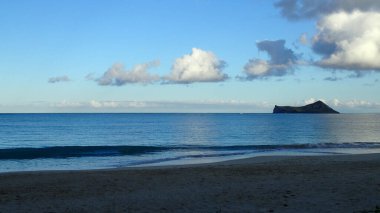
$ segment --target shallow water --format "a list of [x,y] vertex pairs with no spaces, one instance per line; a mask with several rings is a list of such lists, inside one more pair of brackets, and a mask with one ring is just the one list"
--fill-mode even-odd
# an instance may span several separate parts
[[106,168],[152,164],[195,163],[209,162],[257,155],[283,153],[312,154],[363,153],[380,152],[380,114],[224,114],[0,114],[0,172],[8,171],[78,169]]

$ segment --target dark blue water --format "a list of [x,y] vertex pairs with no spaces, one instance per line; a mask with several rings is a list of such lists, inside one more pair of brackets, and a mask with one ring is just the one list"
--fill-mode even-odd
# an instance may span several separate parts
[[294,153],[298,154],[313,153],[357,153],[380,152],[380,114],[325,114],[321,115],[315,114],[0,114],[0,171],[14,171],[52,169],[78,169],[107,168],[136,165],[144,165],[154,163],[195,163],[221,160],[270,153]]

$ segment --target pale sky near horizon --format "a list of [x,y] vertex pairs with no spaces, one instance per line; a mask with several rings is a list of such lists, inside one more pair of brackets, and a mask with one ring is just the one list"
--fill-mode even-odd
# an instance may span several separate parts
[[5,112],[271,112],[274,105],[302,105],[321,99],[337,110],[344,112],[380,112],[380,5],[380,1],[372,0],[323,0],[319,1],[307,0],[186,0],[141,0],[79,1],[15,0],[0,2],[0,113]]

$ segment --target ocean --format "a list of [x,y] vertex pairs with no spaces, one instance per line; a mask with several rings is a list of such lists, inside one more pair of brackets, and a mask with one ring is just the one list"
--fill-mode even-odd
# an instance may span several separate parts
[[0,172],[47,170],[70,170],[116,168],[120,167],[203,163],[265,155],[300,155],[380,153],[380,114],[210,114],[206,113],[194,114],[149,113],[145,114],[112,113],[106,114],[90,114],[65,113],[63,114],[0,114]]

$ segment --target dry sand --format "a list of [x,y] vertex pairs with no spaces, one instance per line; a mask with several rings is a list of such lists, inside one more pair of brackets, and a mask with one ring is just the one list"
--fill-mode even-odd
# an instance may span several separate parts
[[8,173],[0,174],[0,212],[364,212],[380,212],[380,154],[371,154],[367,155],[347,155],[296,157],[261,157],[204,165],[117,169],[109,170],[36,172]]

